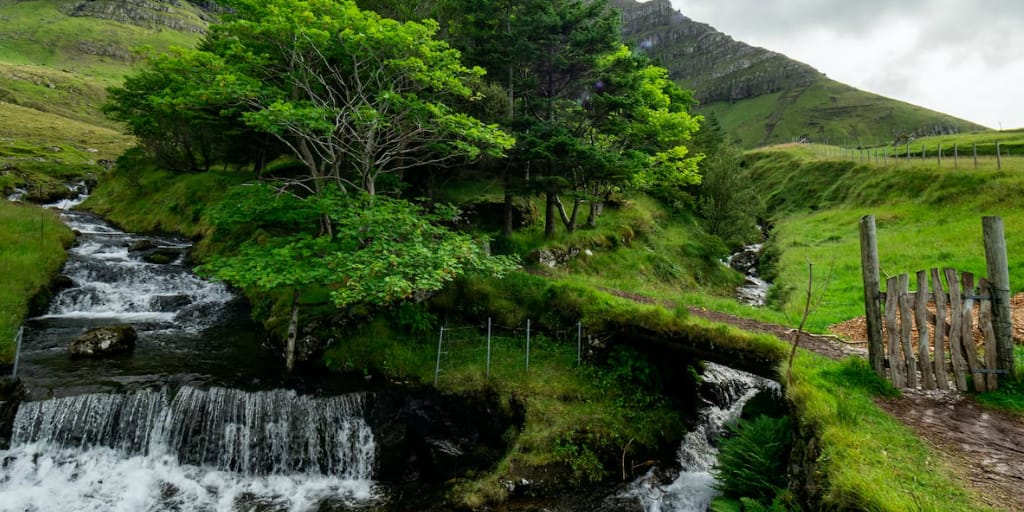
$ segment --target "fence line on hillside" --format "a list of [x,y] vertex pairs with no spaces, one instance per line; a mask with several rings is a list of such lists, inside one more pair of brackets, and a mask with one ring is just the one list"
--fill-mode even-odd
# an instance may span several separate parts
[[969,168],[978,169],[981,163],[989,164],[995,162],[995,169],[1002,170],[1009,159],[1017,163],[1024,163],[1024,154],[1011,152],[1004,142],[999,141],[991,143],[974,143],[962,146],[958,142],[949,147],[941,144],[931,148],[923,143],[916,144],[909,142],[896,146],[849,147],[845,145],[810,144],[811,151],[820,158],[835,159],[880,165],[898,164],[917,165],[931,163],[939,167],[952,165],[953,169]]

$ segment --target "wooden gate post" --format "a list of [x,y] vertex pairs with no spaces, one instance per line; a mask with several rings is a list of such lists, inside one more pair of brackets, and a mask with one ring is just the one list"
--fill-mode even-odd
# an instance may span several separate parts
[[883,348],[880,302],[879,260],[878,256],[875,217],[871,215],[866,215],[860,219],[860,232],[862,267],[864,290],[865,312],[868,333],[869,351],[869,360],[876,374],[881,378],[885,379],[885,356]]
[[1007,372],[998,374],[1001,386],[1010,383],[1016,379],[1014,356],[1008,263],[1003,223],[1000,216],[983,217],[983,229],[987,271],[990,282],[990,293],[992,300],[993,329],[995,334],[997,351],[998,369]]

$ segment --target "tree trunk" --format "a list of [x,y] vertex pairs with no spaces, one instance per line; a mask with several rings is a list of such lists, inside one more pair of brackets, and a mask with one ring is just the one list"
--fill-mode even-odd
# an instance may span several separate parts
[[291,315],[289,323],[286,343],[285,354],[286,369],[288,373],[292,372],[295,362],[295,350],[297,338],[299,307],[299,301],[300,293],[299,289],[295,289],[293,295]]
[[589,207],[589,214],[586,222],[585,227],[591,229],[596,228],[596,221],[601,209],[602,202],[598,200],[599,189],[599,185],[595,183],[593,189],[593,197],[590,202]]
[[513,232],[513,212],[514,208],[513,201],[513,197],[511,187],[511,169],[506,165],[504,180],[504,211],[503,234],[506,236],[511,236]]
[[552,238],[555,236],[556,228],[556,212],[557,208],[556,201],[557,200],[556,193],[550,191],[545,193],[546,197],[545,220],[545,227],[544,234],[545,238]]
[[575,229],[576,223],[578,216],[579,207],[581,203],[581,199],[577,197],[574,201],[573,208],[571,215],[567,214],[564,205],[558,196],[555,194],[555,201],[560,216],[568,232],[573,232]]

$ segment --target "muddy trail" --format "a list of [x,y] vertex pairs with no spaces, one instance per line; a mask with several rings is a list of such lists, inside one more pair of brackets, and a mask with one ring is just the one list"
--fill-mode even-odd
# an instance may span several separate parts
[[[876,404],[906,425],[957,469],[967,485],[981,501],[996,509],[1024,512],[1024,428],[1024,416],[985,407],[967,396],[955,392],[904,390],[900,397],[892,399],[878,398]],[[834,335],[803,334],[800,343],[801,347],[832,359],[841,359],[849,355],[867,357],[866,325],[863,319],[854,319],[833,328]],[[789,327],[742,318],[691,306],[690,314],[753,332],[769,334],[789,343],[793,342],[796,332]],[[1019,342],[1024,336],[1024,293],[1013,299],[1014,337]],[[674,307],[673,303],[617,290],[603,289],[608,293],[642,303],[659,303],[667,307]]]

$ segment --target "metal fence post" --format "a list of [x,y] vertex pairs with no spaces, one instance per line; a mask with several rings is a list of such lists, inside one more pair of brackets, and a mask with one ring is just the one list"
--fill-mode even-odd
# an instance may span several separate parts
[[581,365],[582,341],[582,322],[580,321],[578,322],[577,337],[577,366]]
[[530,350],[530,319],[527,319],[526,336],[526,349],[525,366],[526,372],[529,372]]
[[443,337],[445,328],[442,324],[440,331],[435,370],[435,377],[434,382],[435,388],[438,384],[440,367],[442,348]]
[[16,336],[16,350],[13,364],[12,377],[11,375],[12,380],[16,379],[18,370],[19,361],[22,344],[24,327],[20,327]]

